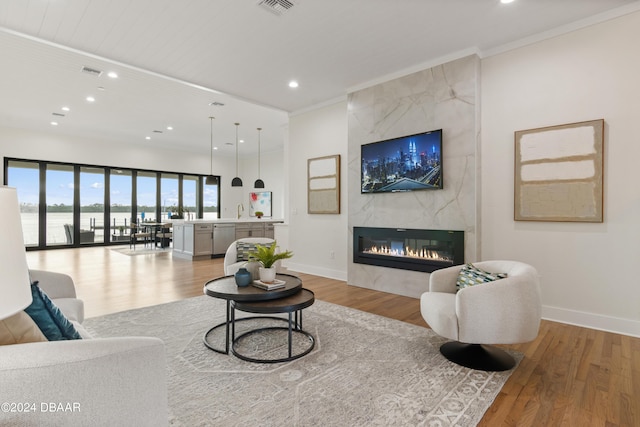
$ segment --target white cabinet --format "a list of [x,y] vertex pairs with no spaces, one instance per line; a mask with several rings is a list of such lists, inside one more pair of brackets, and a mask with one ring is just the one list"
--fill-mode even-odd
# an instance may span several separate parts
[[173,226],[173,252],[184,252],[184,224],[179,224],[175,223]]
[[236,240],[238,239],[252,237],[265,237],[265,230],[264,223],[237,223],[235,230],[235,236]]
[[201,256],[209,256],[213,254],[213,224],[194,224],[194,232],[193,253],[194,257]]
[[269,222],[264,224],[264,237],[268,238],[275,239],[274,224],[275,223]]
[[229,245],[237,239],[248,237],[263,237],[274,238],[274,223],[283,221],[235,221],[215,220],[211,222],[190,221],[186,222],[180,221],[173,222],[173,256],[190,260],[207,259],[218,256],[224,256]]
[[213,224],[196,224],[190,223],[182,224],[173,223],[173,256],[181,258],[191,259],[195,259],[199,257],[204,258],[210,258],[213,252]]
[[235,224],[229,223],[222,223],[218,224],[213,224],[213,255],[224,255],[229,245],[235,241]]

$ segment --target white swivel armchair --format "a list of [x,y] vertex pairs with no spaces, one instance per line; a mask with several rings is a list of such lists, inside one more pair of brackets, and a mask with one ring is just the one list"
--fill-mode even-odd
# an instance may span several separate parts
[[469,368],[488,371],[499,371],[511,369],[515,364],[513,357],[503,350],[489,344],[512,344],[532,341],[537,337],[541,318],[541,304],[538,273],[535,268],[525,263],[514,261],[485,261],[472,264],[477,268],[494,273],[506,273],[508,277],[498,280],[467,287],[457,291],[456,281],[463,266],[459,265],[435,271],[430,275],[429,291],[421,295],[421,314],[435,333],[451,340],[441,346],[440,351],[448,360]]

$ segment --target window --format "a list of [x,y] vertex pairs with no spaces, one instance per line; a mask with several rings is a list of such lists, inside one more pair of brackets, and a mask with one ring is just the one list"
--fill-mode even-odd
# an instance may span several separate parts
[[160,208],[160,215],[161,221],[165,219],[169,218],[169,213],[178,213],[180,204],[179,191],[179,175],[175,174],[169,174],[163,173],[161,176],[160,189],[161,187],[160,198],[161,205]]
[[47,246],[63,245],[70,245],[74,243],[74,223],[73,218],[74,196],[74,173],[73,166],[67,165],[51,164],[47,164],[46,171],[46,200],[46,242]]
[[138,172],[136,181],[137,207],[136,212],[138,217],[135,217],[141,221],[148,221],[155,222],[157,219],[156,205],[157,195],[156,173],[150,172]]
[[204,186],[204,176],[167,172],[125,169],[111,167],[4,158],[5,184],[17,188],[22,220],[25,244],[28,249],[42,249],[53,247],[121,243],[128,242],[131,221],[136,219],[167,220],[169,211],[178,212],[183,209],[190,219],[204,218],[219,218],[220,206],[219,184]]
[[200,204],[198,203],[199,185],[198,187],[199,180],[199,176],[188,175],[183,176],[183,203],[184,217],[187,218],[187,214],[196,217],[199,210]]
[[80,223],[81,235],[80,244],[86,244],[105,241],[105,172],[104,168],[90,167],[80,167],[80,186],[79,190],[80,202]]
[[218,208],[219,204],[219,184],[217,179],[216,184],[210,185],[204,184],[203,201],[203,219],[215,219],[219,218],[219,212]]
[[110,215],[109,228],[111,232],[111,241],[115,242],[122,241],[128,241],[129,237],[127,233],[131,222],[132,215],[132,171],[120,169],[111,169],[109,176],[109,187]]
[[24,241],[26,246],[38,246],[40,216],[39,211],[39,165],[37,162],[19,161],[8,161],[5,166],[5,170],[8,178],[7,181],[9,185],[17,188],[17,192],[20,203],[20,209]]

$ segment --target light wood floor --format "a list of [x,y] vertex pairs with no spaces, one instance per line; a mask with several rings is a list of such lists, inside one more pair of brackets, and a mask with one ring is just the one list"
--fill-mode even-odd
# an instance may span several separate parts
[[[640,426],[640,339],[547,321],[543,321],[538,338],[530,343],[511,346],[526,356],[511,376],[481,422],[480,426]],[[78,296],[85,301],[86,315],[90,317],[202,295],[202,287],[207,280],[223,275],[222,259],[192,262],[173,258],[169,254],[127,256],[105,247],[28,252],[29,268],[69,273],[76,282]],[[358,309],[422,326],[427,327],[420,314],[419,300],[350,286],[344,282],[300,273],[305,287],[313,290],[318,299]]]

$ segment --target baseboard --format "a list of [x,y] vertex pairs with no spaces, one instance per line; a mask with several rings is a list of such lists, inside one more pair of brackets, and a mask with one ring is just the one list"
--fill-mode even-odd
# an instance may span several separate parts
[[347,276],[346,272],[338,270],[329,269],[310,265],[294,263],[294,262],[287,261],[283,266],[284,266],[290,271],[298,272],[308,274],[324,277],[332,279],[345,281],[347,280]]
[[543,319],[598,330],[626,335],[636,337],[640,337],[640,321],[626,319],[560,308],[548,306],[543,306],[542,311],[542,315]]

